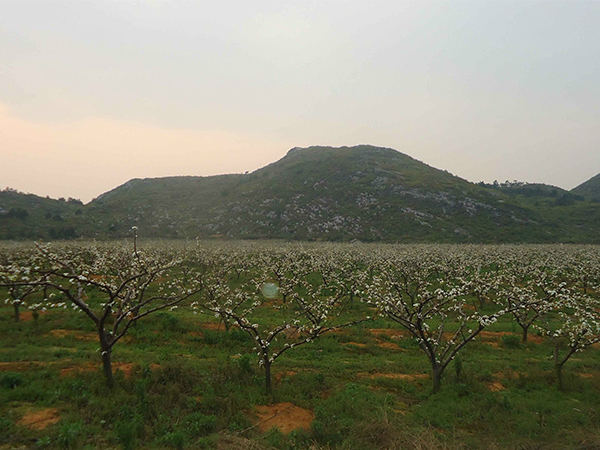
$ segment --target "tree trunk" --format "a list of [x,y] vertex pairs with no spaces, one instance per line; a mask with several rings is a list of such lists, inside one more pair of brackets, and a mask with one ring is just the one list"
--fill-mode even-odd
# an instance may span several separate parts
[[228,332],[230,329],[230,325],[228,321],[227,315],[223,314],[219,314],[221,315],[221,319],[224,325],[226,331]]
[[99,331],[101,348],[102,354],[103,372],[106,380],[107,385],[111,390],[114,386],[114,380],[112,366],[111,358],[112,346],[108,342],[108,337],[106,334],[105,330],[101,329]]
[[432,391],[434,394],[439,393],[439,392],[441,388],[441,380],[443,372],[443,368],[437,365],[437,364],[432,366],[432,378],[433,384]]
[[564,391],[564,386],[562,372],[562,364],[557,364],[555,365],[555,369],[557,380],[558,388],[560,391]]
[[562,374],[562,367],[564,363],[564,361],[561,363],[559,360],[559,349],[557,344],[555,342],[555,345],[553,353],[555,365],[555,372],[557,380],[558,388],[560,391],[564,391],[564,386]]
[[524,326],[522,324],[522,343],[526,343],[528,339],[528,330],[530,325]]
[[270,396],[272,395],[272,391],[271,370],[271,364],[268,360],[268,358],[264,358],[263,361],[264,361],[265,379],[266,394]]
[[477,295],[479,302],[479,306],[480,308],[484,306],[485,300],[484,296],[483,296],[479,294],[477,294]]
[[20,320],[20,312],[19,310],[20,302],[16,301],[13,303],[14,311],[14,316],[15,322],[19,322]]
[[107,385],[111,390],[114,386],[114,380],[112,368],[111,355],[111,349],[107,349],[109,350],[104,350],[102,354],[103,370]]

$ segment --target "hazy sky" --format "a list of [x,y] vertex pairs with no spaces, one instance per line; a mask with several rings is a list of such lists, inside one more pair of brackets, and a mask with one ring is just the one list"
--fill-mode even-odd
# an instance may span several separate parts
[[7,186],[41,195],[78,197],[86,201],[135,177],[214,174],[250,171],[279,159],[293,146],[370,144],[394,148],[422,161],[472,181],[515,180],[550,183],[569,189],[600,172],[600,1],[414,1],[188,1],[0,1],[0,189]]

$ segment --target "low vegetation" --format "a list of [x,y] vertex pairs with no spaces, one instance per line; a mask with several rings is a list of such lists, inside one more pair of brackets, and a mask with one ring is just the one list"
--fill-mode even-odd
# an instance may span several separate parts
[[0,291],[7,299],[0,311],[0,448],[70,448],[365,449],[580,449],[600,446],[600,366],[597,346],[600,339],[600,255],[594,246],[486,246],[230,243],[143,242],[135,248],[129,242],[104,244],[7,245],[0,247]]

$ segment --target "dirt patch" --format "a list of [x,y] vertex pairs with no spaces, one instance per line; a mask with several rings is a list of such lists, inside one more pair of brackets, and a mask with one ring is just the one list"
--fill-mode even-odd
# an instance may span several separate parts
[[35,366],[45,366],[49,364],[48,362],[36,361],[17,361],[13,362],[0,362],[0,372],[3,371],[19,372],[26,371],[30,369]]
[[483,331],[478,335],[484,339],[497,339],[502,337],[503,336],[516,336],[516,334],[509,331]]
[[59,422],[60,418],[57,408],[47,408],[38,410],[26,412],[17,423],[19,425],[34,430],[43,430],[49,426],[58,422]]
[[93,372],[99,369],[99,364],[92,362],[89,362],[75,366],[66,367],[61,369],[60,373],[60,377],[64,377],[62,378],[73,376],[77,374],[82,373]]
[[544,337],[536,335],[529,335],[528,338],[527,343],[531,342],[535,344],[541,344],[545,342],[545,341]]
[[276,305],[283,304],[283,302],[281,301],[277,301],[272,300],[268,301],[262,302],[261,306],[272,307]]
[[124,363],[116,362],[118,363],[113,363],[113,371],[115,371],[119,370],[123,373],[125,378],[127,378],[131,377],[134,368],[134,364],[132,363]]
[[488,389],[493,392],[498,392],[506,389],[505,388],[500,382],[493,382],[487,384]]
[[[481,331],[478,336],[485,342],[486,341],[495,340],[499,341],[504,336],[518,336],[519,338],[522,336],[515,333],[509,332],[503,332]],[[544,338],[540,336],[534,335],[528,335],[528,341],[536,344],[540,344],[544,342]]]
[[96,333],[85,332],[76,330],[56,329],[50,331],[50,333],[53,337],[60,338],[64,338],[69,336],[73,336],[76,340],[91,341],[95,341],[99,339]]
[[403,351],[405,349],[401,349],[396,343],[388,342],[382,342],[378,344],[379,347],[388,349],[393,350],[401,350]]
[[347,346],[352,346],[361,347],[366,347],[366,344],[362,343],[352,342],[347,342],[342,344],[342,345]]
[[207,330],[218,331],[225,331],[225,327],[223,323],[222,322],[216,323],[211,322],[208,322],[200,324],[200,327]]
[[520,378],[521,374],[519,372],[515,371],[512,369],[507,369],[507,370],[500,372],[498,372],[493,375],[495,379],[502,380],[506,379],[508,380],[512,380]]
[[413,374],[389,373],[359,373],[358,376],[367,377],[371,379],[383,378],[392,379],[399,379],[412,381],[430,378],[428,374],[417,373]]
[[374,329],[369,329],[369,331],[375,336],[387,336],[391,338],[392,339],[402,339],[403,335],[403,332],[398,330],[392,329]]
[[[95,362],[88,362],[76,366],[72,366],[61,369],[60,374],[61,377],[68,377],[76,375],[81,373],[85,373],[94,372],[100,370],[100,364]],[[119,370],[123,373],[124,377],[127,378],[131,377],[134,367],[134,363],[128,363],[116,362],[112,364],[113,369],[113,373]],[[149,366],[153,369],[160,366],[156,364],[152,364]]]
[[275,379],[278,383],[281,379],[286,378],[287,378],[295,376],[298,373],[295,371],[283,371],[285,372],[280,372],[275,374]]
[[594,375],[590,373],[579,373],[578,375],[582,378],[584,378],[589,379],[594,377]]
[[276,427],[283,433],[286,434],[294,430],[309,430],[314,417],[314,412],[296,406],[288,402],[265,406],[256,406],[255,409],[258,422],[258,427],[262,433]]
[[499,342],[491,341],[487,341],[489,342],[484,342],[485,344],[499,349],[503,347],[502,346]]
[[[26,311],[21,311],[19,315],[19,319],[22,321],[29,321],[33,320],[33,311],[29,310],[24,310]],[[41,317],[47,314],[47,312],[45,311],[38,311],[39,317]]]
[[485,331],[481,331],[479,334],[480,337],[486,339],[497,339],[502,337],[503,336],[516,336],[516,334],[511,332],[499,332]]

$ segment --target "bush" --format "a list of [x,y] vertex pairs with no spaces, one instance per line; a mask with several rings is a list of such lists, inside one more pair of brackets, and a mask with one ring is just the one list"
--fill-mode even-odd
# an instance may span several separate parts
[[12,423],[8,417],[4,416],[0,416],[0,434],[4,434],[8,433],[12,425]]
[[60,447],[64,449],[70,449],[75,448],[77,444],[83,428],[82,422],[65,422],[60,427],[58,436],[57,441]]
[[13,389],[23,384],[24,379],[22,374],[13,372],[5,372],[0,379],[0,385],[5,388],[9,389]]
[[205,415],[199,412],[191,413],[185,418],[184,427],[188,436],[192,438],[203,437],[211,434],[215,431],[217,423],[217,417],[214,415]]
[[237,360],[238,364],[238,368],[240,372],[240,374],[251,374],[254,372],[252,368],[251,357],[249,354],[244,354]]
[[157,317],[160,321],[163,331],[180,331],[180,319],[176,316],[172,314],[163,312],[157,314]]
[[164,435],[162,439],[161,439],[164,444],[177,450],[183,450],[185,443],[185,436],[183,432],[179,431],[173,431],[175,432],[170,432]]
[[505,348],[510,349],[514,349],[519,348],[521,344],[521,340],[519,336],[513,335],[505,335],[503,336],[502,337],[502,346]]

